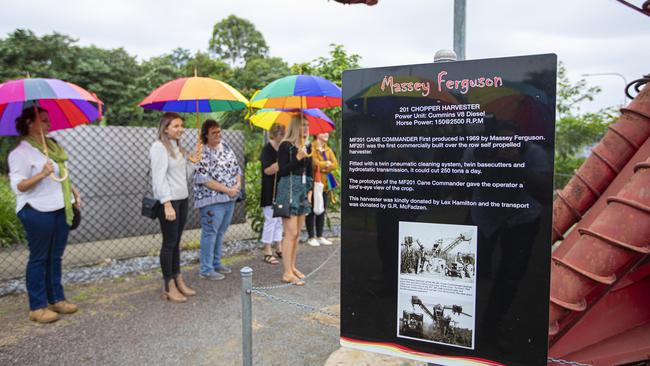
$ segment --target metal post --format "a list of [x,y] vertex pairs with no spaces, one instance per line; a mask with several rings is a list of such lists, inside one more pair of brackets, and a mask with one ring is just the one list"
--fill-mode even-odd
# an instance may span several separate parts
[[465,52],[466,8],[466,0],[454,0],[454,48],[459,60],[465,60]]
[[252,304],[251,295],[253,270],[249,267],[243,267],[240,271],[242,282],[241,296],[242,300],[242,357],[244,366],[252,366]]

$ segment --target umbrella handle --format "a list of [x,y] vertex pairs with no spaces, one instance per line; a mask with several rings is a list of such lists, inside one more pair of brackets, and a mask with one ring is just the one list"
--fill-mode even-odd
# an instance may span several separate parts
[[201,154],[203,145],[202,144],[201,140],[199,139],[198,143],[196,146],[196,151],[194,155],[190,154],[189,154],[188,158],[191,162],[195,164],[199,162],[201,159]]
[[62,177],[58,177],[53,173],[50,174],[50,178],[54,181],[57,182],[61,182],[65,181],[68,177],[68,173],[67,170],[65,170],[63,171],[63,175]]
[[[49,160],[49,155],[47,146],[45,138],[40,121],[40,114],[37,108],[36,103],[34,103],[35,119],[39,122],[41,141],[43,147],[43,151],[47,159]],[[56,182],[61,182],[65,181],[68,177],[68,171],[64,168],[62,177],[57,177],[54,173],[50,173],[49,177]]]

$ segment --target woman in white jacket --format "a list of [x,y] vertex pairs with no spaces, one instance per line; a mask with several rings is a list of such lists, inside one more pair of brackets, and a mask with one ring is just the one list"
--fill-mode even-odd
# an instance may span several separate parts
[[183,302],[187,300],[186,296],[192,296],[196,294],[184,281],[180,272],[180,243],[188,212],[188,195],[186,161],[186,151],[180,147],[179,142],[183,132],[183,121],[179,114],[167,112],[163,115],[160,121],[157,139],[150,148],[151,172],[154,197],[160,202],[158,217],[161,226],[162,236],[162,245],[160,253],[160,261],[164,282],[162,298],[175,302]]

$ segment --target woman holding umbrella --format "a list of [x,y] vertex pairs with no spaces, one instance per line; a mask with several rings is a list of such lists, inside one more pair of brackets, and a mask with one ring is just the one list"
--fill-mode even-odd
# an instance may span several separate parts
[[[11,186],[16,195],[16,212],[25,230],[29,248],[29,258],[26,271],[26,283],[30,308],[29,319],[41,323],[49,323],[59,319],[59,314],[70,314],[77,311],[77,306],[66,300],[61,282],[61,263],[74,215],[72,206],[80,207],[81,203],[78,191],[71,186],[66,167],[67,154],[55,141],[44,136],[50,131],[50,120],[47,110],[32,106],[24,109],[21,115],[16,120],[16,130],[21,138],[17,147],[11,151],[8,158]],[[51,173],[64,179],[50,179]]]
[[241,193],[242,172],[234,152],[222,139],[220,126],[215,120],[207,119],[202,126],[200,136],[203,147],[200,161],[195,165],[194,184],[194,207],[200,209],[201,220],[200,263],[199,277],[208,280],[223,280],[225,276],[233,271],[221,263],[222,245],[225,234],[231,222],[234,211],[235,202]]
[[327,143],[329,138],[329,133],[325,132],[316,135],[312,144],[313,156],[312,160],[315,184],[319,181],[322,185],[322,189],[323,211],[318,213],[313,211],[306,217],[306,225],[309,238],[307,243],[311,246],[328,245],[332,245],[332,242],[323,237],[323,232],[327,202],[328,187],[333,189],[332,185],[332,181],[336,182],[331,174],[338,166],[338,162],[334,153]]
[[309,127],[307,121],[296,115],[290,120],[287,132],[278,150],[278,164],[279,168],[278,175],[279,179],[276,196],[276,201],[290,207],[290,216],[283,219],[284,237],[282,244],[282,261],[284,269],[282,277],[283,282],[298,285],[304,285],[303,279],[305,275],[296,268],[296,259],[300,229],[305,221],[305,215],[311,211],[312,179],[312,167],[304,141],[305,132]]

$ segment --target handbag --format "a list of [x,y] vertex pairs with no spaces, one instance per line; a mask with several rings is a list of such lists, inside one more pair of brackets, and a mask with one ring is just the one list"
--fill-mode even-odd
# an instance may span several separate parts
[[141,214],[146,217],[151,219],[155,219],[158,215],[159,205],[160,205],[158,200],[149,196],[145,193],[142,199]]
[[[275,201],[276,191],[277,173],[275,174],[273,192],[273,217],[277,217],[288,218],[291,216],[292,192],[292,173],[290,172],[290,179],[289,202],[288,206],[283,203]],[[291,161],[291,151],[289,154]]]
[[[141,210],[141,214],[146,217],[150,219],[154,219],[158,217],[158,212],[160,204],[158,200],[152,197],[153,195],[148,189],[144,194],[142,199]],[[146,176],[149,176],[150,167]]]
[[324,183],[318,181],[314,183],[313,201],[314,203],[313,210],[314,215],[322,215],[325,211],[323,196]]
[[78,208],[73,205],[72,209],[73,211],[73,220],[69,230],[74,230],[78,228],[80,224],[81,220],[81,212]]

